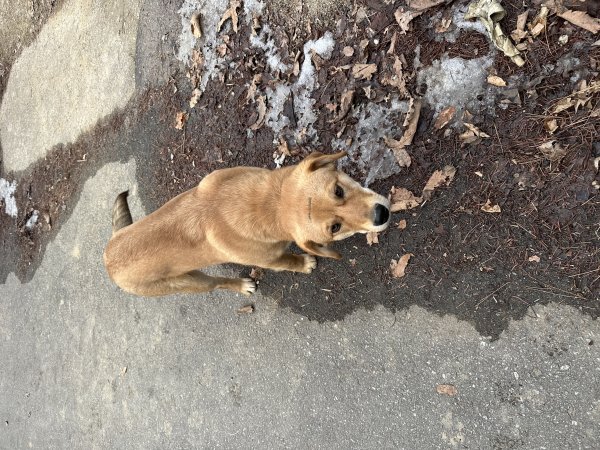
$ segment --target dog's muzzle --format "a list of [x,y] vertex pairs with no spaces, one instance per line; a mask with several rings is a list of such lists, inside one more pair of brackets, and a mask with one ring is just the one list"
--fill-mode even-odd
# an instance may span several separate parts
[[388,221],[390,216],[390,212],[388,208],[380,204],[376,204],[374,211],[374,217],[373,222],[375,226],[380,226],[386,224]]

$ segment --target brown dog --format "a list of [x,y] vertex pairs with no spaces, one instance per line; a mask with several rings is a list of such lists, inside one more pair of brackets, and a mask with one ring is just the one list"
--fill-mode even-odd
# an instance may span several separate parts
[[[346,238],[358,232],[381,231],[387,227],[389,218],[389,200],[361,186],[344,173],[335,170],[334,163],[346,152],[329,155],[314,153],[297,165],[274,170],[246,167],[218,170],[205,177],[197,187],[179,195],[145,218],[133,223],[128,207],[126,191],[118,196],[113,209],[113,234],[104,252],[104,262],[111,279],[125,291],[144,296],[155,296],[184,292],[205,292],[220,288],[250,294],[257,289],[252,279],[212,277],[204,274],[197,269],[228,262],[262,267],[278,271],[285,270],[309,273],[317,266],[313,255],[339,259],[341,255],[325,246],[330,242]],[[285,252],[292,241],[308,253],[299,255]]]

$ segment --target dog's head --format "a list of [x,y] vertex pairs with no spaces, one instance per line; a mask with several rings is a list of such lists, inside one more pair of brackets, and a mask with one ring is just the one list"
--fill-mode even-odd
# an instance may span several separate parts
[[312,153],[295,167],[282,192],[288,210],[283,212],[286,227],[293,237],[298,246],[310,254],[338,259],[342,258],[340,254],[326,247],[328,243],[348,238],[356,233],[378,232],[387,228],[390,216],[388,199],[362,186],[347,175],[335,169],[335,162],[346,155],[346,151],[334,154]]

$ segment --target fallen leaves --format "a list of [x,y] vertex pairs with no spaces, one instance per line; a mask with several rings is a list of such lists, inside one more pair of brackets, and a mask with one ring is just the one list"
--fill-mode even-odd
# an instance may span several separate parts
[[337,115],[331,122],[338,122],[342,120],[347,114],[351,106],[354,97],[355,91],[353,90],[346,90],[342,95],[340,101],[339,111]]
[[405,145],[401,141],[386,137],[384,137],[385,144],[391,149],[395,157],[396,161],[400,167],[409,167],[412,161],[410,156],[406,150],[404,149]]
[[441,395],[445,395],[451,397],[456,395],[457,394],[457,390],[455,386],[450,384],[440,384],[436,386],[436,392]]
[[554,105],[553,113],[556,114],[574,107],[575,111],[577,112],[579,108],[588,105],[592,97],[592,94],[600,92],[600,80],[593,81],[588,85],[586,80],[582,80],[578,85],[576,89],[572,94],[557,101]]
[[459,139],[462,141],[462,145],[475,143],[480,141],[482,137],[483,138],[490,138],[490,135],[482,131],[474,125],[465,121],[464,125],[468,130],[459,135]]
[[395,59],[393,65],[393,74],[390,76],[386,76],[382,78],[381,82],[385,85],[389,85],[397,88],[400,94],[400,96],[405,98],[410,96],[406,86],[406,81],[405,77],[403,73],[403,64],[402,59],[395,55]]
[[540,35],[547,27],[547,18],[549,11],[548,7],[542,6],[539,13],[537,14],[528,26],[531,36],[536,37]]
[[392,259],[390,266],[391,275],[395,278],[401,278],[405,276],[405,271],[410,259],[414,255],[410,253],[405,254],[397,260]]
[[343,55],[347,57],[350,57],[354,55],[354,48],[350,46],[345,46],[342,51]]
[[254,305],[250,304],[245,306],[244,306],[237,310],[237,313],[241,315],[242,314],[250,314],[254,312],[255,310],[255,309]]
[[403,220],[400,220],[397,226],[398,229],[402,230],[406,229],[407,225],[407,221],[405,219],[401,219]]
[[256,131],[264,125],[266,112],[266,105],[265,96],[260,95],[256,100],[258,115],[256,122],[252,125],[250,127],[251,130]]
[[558,161],[562,159],[566,155],[566,151],[559,143],[554,140],[551,140],[540,145],[538,148],[545,158],[551,161]]
[[598,33],[600,30],[600,19],[592,17],[583,11],[578,11],[568,10],[556,15],[562,18],[581,28],[582,28],[594,34]]
[[456,173],[456,169],[452,166],[448,165],[441,170],[437,170],[431,175],[424,188],[420,197],[415,196],[413,193],[405,188],[396,188],[392,187],[390,194],[390,201],[391,203],[390,212],[396,212],[415,208],[425,201],[430,199],[434,190],[443,185],[449,185],[453,179]]
[[375,72],[377,71],[377,65],[372,63],[370,64],[354,64],[351,72],[353,77],[357,79],[363,79],[370,80]]
[[551,134],[553,134],[558,128],[557,120],[553,118],[549,118],[544,120],[543,124],[545,129]]
[[189,104],[190,108],[194,108],[199,100],[202,94],[202,92],[199,88],[195,88],[192,92],[192,96],[190,99]]
[[528,258],[529,263],[530,262],[532,262],[539,263],[541,261],[540,257],[536,255],[534,255]]
[[378,244],[379,242],[378,237],[378,233],[376,232],[367,232],[366,235],[367,242],[369,246],[372,246],[374,244]]
[[511,37],[517,44],[527,36],[527,32],[525,31],[525,27],[527,22],[528,14],[528,10],[517,16],[516,29],[511,33]]
[[501,208],[498,204],[492,205],[491,201],[488,199],[485,204],[481,206],[481,210],[487,213],[501,213]]
[[183,130],[183,129],[188,118],[188,114],[182,111],[176,114],[175,122],[174,127],[179,130]]
[[474,0],[469,6],[467,11],[464,16],[465,19],[479,19],[486,28],[495,47],[502,51],[506,56],[510,57],[512,61],[520,67],[526,63],[520,55],[519,51],[512,42],[503,32],[498,22],[504,18],[506,14],[504,9],[498,0]]
[[505,80],[498,76],[492,75],[488,75],[487,80],[488,84],[498,87],[503,87],[507,86],[507,84]]
[[238,19],[237,10],[240,6],[240,0],[231,0],[229,7],[225,12],[217,26],[217,32],[219,32],[224,24],[227,20],[231,19],[233,31],[237,34],[238,28]]
[[435,121],[434,126],[435,129],[439,130],[443,128],[453,119],[456,112],[456,108],[454,106],[450,106],[441,111]]
[[190,22],[191,30],[191,31],[193,35],[196,39],[200,38],[202,35],[201,21],[201,17],[200,13],[196,13],[191,16]]

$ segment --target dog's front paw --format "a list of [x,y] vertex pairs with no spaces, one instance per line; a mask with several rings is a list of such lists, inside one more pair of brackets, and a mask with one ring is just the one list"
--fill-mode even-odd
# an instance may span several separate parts
[[241,283],[240,285],[239,292],[247,296],[251,295],[252,294],[256,291],[256,285],[255,281],[249,278],[242,278],[244,279],[240,279]]
[[304,273],[310,274],[316,267],[317,265],[317,261],[315,257],[311,255],[305,254],[300,255],[303,257],[304,261],[303,267],[301,271]]

